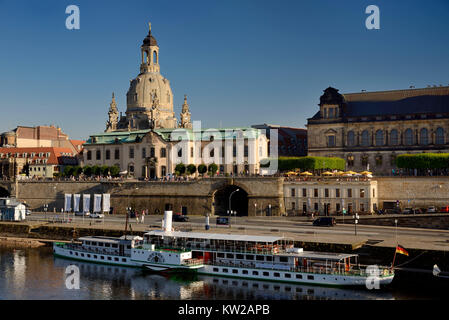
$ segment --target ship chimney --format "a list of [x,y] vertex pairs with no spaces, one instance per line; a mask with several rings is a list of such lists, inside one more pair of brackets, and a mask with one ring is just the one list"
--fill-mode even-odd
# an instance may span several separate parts
[[167,211],[164,211],[163,229],[166,232],[171,232],[172,230],[172,217],[173,211],[169,210],[165,210]]

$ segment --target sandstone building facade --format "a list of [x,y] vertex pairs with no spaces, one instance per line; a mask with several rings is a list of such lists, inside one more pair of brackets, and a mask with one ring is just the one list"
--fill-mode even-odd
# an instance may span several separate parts
[[379,175],[390,175],[396,170],[395,159],[399,154],[410,153],[435,152],[449,152],[449,86],[416,89],[340,94],[337,89],[328,87],[320,98],[320,109],[313,117],[308,119],[307,127],[308,131],[308,154],[312,156],[332,156],[344,158],[347,164],[347,170],[363,171],[368,169]]
[[199,123],[192,122],[190,108],[185,95],[180,114],[180,122],[176,118],[173,107],[173,93],[168,80],[160,74],[159,55],[159,46],[150,29],[140,48],[141,55],[140,74],[131,81],[127,96],[127,107],[125,115],[119,114],[114,94],[110,104],[105,133],[92,135],[84,145],[83,165],[115,165],[130,176],[137,178],[160,178],[175,173],[175,167],[178,163],[199,165],[215,163],[218,167],[217,174],[255,174],[259,172],[260,160],[268,157],[268,142],[265,134],[254,128],[202,129]]

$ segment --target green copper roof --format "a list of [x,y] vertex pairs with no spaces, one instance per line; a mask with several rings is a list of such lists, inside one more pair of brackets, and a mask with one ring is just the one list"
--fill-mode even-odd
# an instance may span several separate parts
[[[185,137],[192,141],[198,141],[202,138],[207,141],[210,140],[210,136],[214,136],[215,140],[228,139],[232,139],[232,137],[238,137],[238,132],[242,130],[242,137],[249,139],[254,139],[259,137],[260,133],[258,129],[247,127],[234,127],[236,128],[205,129],[200,132],[195,132],[191,129],[178,128],[172,129],[154,129],[153,131],[166,141],[179,141]],[[132,143],[141,141],[145,135],[152,131],[150,128],[146,130],[130,131],[123,131],[109,132],[91,135],[84,145],[104,144],[125,143]]]

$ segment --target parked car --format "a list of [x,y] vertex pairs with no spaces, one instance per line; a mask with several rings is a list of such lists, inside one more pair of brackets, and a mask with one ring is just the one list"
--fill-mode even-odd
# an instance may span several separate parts
[[188,222],[189,220],[189,218],[187,216],[178,214],[176,214],[172,216],[172,221],[179,222]]
[[217,225],[229,225],[229,218],[225,217],[217,217],[216,222]]
[[75,212],[75,216],[90,216],[90,213],[88,212]]
[[104,218],[104,214],[102,213],[92,213],[90,216],[90,218],[95,218],[100,219]]
[[431,206],[429,207],[428,207],[426,212],[429,213],[436,213],[437,211],[435,206]]
[[412,212],[413,208],[407,207],[408,208],[404,208],[404,211],[403,209],[402,214],[412,214]]
[[449,206],[444,206],[446,207],[441,207],[440,212],[443,212],[448,213],[449,211]]
[[336,221],[334,217],[319,217],[313,221],[313,226],[334,226],[336,225]]
[[418,208],[413,208],[411,213],[414,214],[420,214],[424,212],[422,210]]

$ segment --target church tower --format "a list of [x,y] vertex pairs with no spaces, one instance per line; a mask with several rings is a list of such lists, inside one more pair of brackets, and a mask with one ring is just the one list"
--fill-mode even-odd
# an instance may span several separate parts
[[181,119],[180,123],[180,127],[183,128],[187,128],[192,129],[191,116],[191,114],[189,110],[189,106],[187,103],[187,97],[188,96],[184,95],[184,102],[182,106],[182,111],[180,114],[180,119]]
[[105,132],[109,132],[117,130],[118,116],[118,111],[115,99],[115,96],[113,92],[112,94],[112,101],[111,101],[109,110],[108,115],[108,120],[106,124],[106,128]]
[[141,48],[141,61],[140,72],[142,73],[151,72],[160,73],[159,58],[159,48],[156,39],[152,36],[151,31],[151,23],[149,23],[149,32],[147,36],[143,41]]

